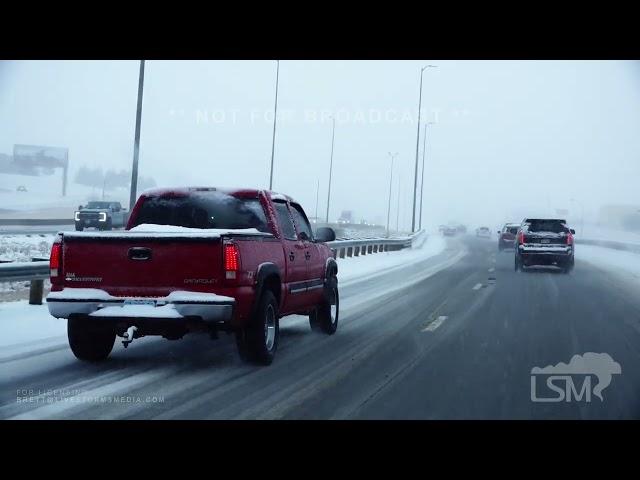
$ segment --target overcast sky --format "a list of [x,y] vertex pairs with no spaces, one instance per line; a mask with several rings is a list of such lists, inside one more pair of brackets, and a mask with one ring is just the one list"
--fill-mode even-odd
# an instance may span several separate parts
[[[400,222],[410,226],[416,141],[419,71],[424,64],[439,66],[424,72],[422,121],[437,122],[428,127],[425,175],[424,222],[429,225],[456,220],[494,225],[526,211],[577,207],[569,199],[576,198],[589,212],[606,203],[639,204],[640,154],[640,62],[604,61],[417,61],[281,61],[273,189],[294,196],[313,217],[316,209],[316,181],[320,182],[319,216],[325,216],[331,137],[331,112],[337,116],[330,218],[336,219],[342,210],[353,210],[357,217],[386,223],[391,152],[398,152],[394,173],[392,225],[397,211],[398,177],[401,181]],[[276,69],[276,61],[147,61],[146,65],[141,140],[140,175],[152,176],[160,186],[194,185],[268,187]],[[15,143],[69,147],[71,178],[79,165],[131,168],[139,63],[132,61],[5,61],[0,62],[0,153],[11,154]]]

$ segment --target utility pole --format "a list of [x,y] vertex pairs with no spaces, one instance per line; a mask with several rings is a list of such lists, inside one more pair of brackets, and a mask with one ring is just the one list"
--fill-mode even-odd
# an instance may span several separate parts
[[272,145],[271,160],[270,175],[269,190],[272,190],[273,178],[274,155],[275,147],[276,126],[277,120],[277,112],[278,94],[279,72],[279,59],[277,62],[276,85],[275,90],[274,119],[273,128]]
[[133,208],[137,198],[138,166],[139,152],[140,134],[142,110],[143,92],[144,76],[145,60],[140,61],[138,92],[136,116],[135,134],[134,143],[134,155],[133,159],[131,183],[129,210]]
[[393,172],[393,168],[394,160],[398,153],[392,154],[390,151],[388,154],[391,158],[390,180],[389,189],[388,211],[387,220],[387,237],[391,236],[390,235],[390,220],[391,198],[392,190]]
[[329,180],[328,187],[327,206],[326,215],[326,223],[329,223],[329,215],[330,199],[331,191],[332,169],[334,149],[335,129],[335,117],[332,117],[333,126],[332,129],[331,157],[330,158]]

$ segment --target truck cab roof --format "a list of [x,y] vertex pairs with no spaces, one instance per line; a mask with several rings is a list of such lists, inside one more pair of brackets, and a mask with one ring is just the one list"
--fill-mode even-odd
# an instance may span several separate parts
[[263,194],[273,200],[282,200],[297,203],[292,197],[274,191],[258,189],[238,188],[225,188],[205,186],[189,186],[191,187],[168,188],[155,188],[143,191],[141,195],[146,197],[157,196],[187,195],[194,192],[220,192],[229,195],[239,197],[252,197],[256,198]]

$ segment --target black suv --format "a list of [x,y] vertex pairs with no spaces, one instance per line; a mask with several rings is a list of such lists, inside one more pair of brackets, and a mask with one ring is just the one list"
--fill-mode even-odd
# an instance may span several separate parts
[[534,265],[550,265],[560,267],[566,274],[574,268],[574,238],[575,230],[568,228],[565,219],[538,219],[528,218],[523,221],[518,230],[516,239],[515,258],[515,271]]

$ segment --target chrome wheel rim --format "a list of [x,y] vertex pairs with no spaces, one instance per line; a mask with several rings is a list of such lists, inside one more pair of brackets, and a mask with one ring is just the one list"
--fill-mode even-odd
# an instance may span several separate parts
[[337,320],[338,308],[338,301],[339,303],[337,289],[334,288],[333,292],[332,293],[332,300],[330,306],[331,324],[335,324]]
[[266,310],[264,326],[265,332],[265,343],[267,350],[271,351],[275,343],[276,327],[276,321],[275,312],[272,305],[269,305]]

